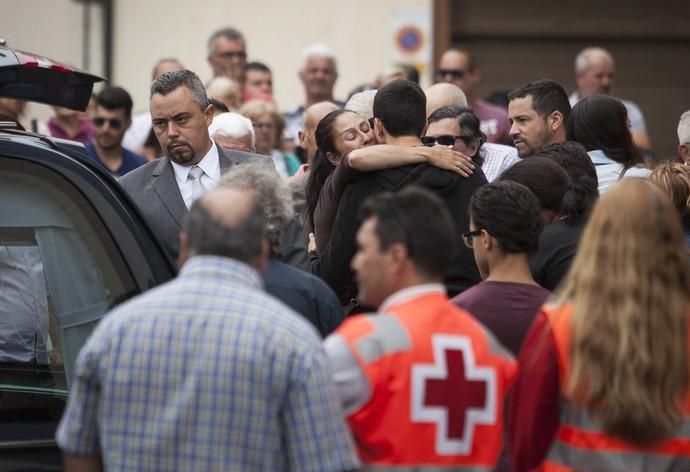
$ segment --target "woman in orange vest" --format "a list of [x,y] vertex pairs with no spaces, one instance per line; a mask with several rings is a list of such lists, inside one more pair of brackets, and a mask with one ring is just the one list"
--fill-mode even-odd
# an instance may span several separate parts
[[536,319],[523,345],[520,357],[520,372],[510,404],[511,454],[515,471],[690,471],[689,321],[690,273],[680,219],[666,195],[648,181],[630,179],[616,184],[597,204],[582,237],[574,263],[554,302],[544,307]]

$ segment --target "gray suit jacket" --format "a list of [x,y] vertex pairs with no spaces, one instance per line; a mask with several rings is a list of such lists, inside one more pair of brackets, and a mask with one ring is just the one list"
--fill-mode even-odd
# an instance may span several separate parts
[[[188,210],[181,196],[170,160],[165,155],[128,173],[119,180],[122,186],[137,205],[145,219],[166,250],[173,262],[177,260],[179,253],[179,236],[183,222]],[[260,157],[250,153],[226,150],[217,145],[218,149],[221,174],[234,165],[251,159]]]

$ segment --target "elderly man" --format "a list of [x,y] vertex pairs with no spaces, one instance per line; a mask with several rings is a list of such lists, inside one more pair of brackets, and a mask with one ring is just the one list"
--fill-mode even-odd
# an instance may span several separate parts
[[[606,50],[599,47],[588,47],[579,52],[575,59],[575,74],[577,89],[569,98],[572,107],[580,100],[594,94],[602,94],[609,95],[614,84],[615,72],[615,66],[613,56]],[[640,109],[634,102],[620,99],[627,109],[630,128],[635,144],[644,150],[651,150],[651,142],[647,132],[644,117]]]
[[234,80],[241,86],[244,84],[245,70],[247,62],[246,43],[244,37],[241,32],[234,28],[228,27],[214,32],[209,38],[207,44],[208,53],[207,60],[212,69],[214,77],[222,76],[226,76]]
[[328,363],[317,333],[303,318],[263,291],[259,273],[266,264],[267,247],[263,238],[267,222],[256,192],[219,189],[194,202],[181,236],[180,277],[118,307],[103,319],[83,348],[76,363],[74,381],[69,403],[57,433],[57,440],[65,455],[66,471],[126,470],[149,471],[172,470],[232,470],[343,471],[357,468],[358,463],[329,376]]
[[153,129],[160,144],[166,155],[129,173],[120,180],[121,184],[135,202],[170,257],[177,259],[179,252],[179,233],[191,203],[216,185],[222,172],[239,162],[246,160],[253,155],[237,151],[225,151],[211,140],[208,131],[213,115],[213,107],[209,102],[202,82],[194,72],[187,70],[176,70],[162,75],[151,85],[150,104]]
[[507,114],[505,110],[480,99],[478,95],[478,86],[481,79],[481,72],[475,58],[467,49],[451,49],[444,52],[441,57],[437,71],[437,81],[451,83],[461,88],[467,97],[468,105],[455,105],[459,106],[470,106],[480,120],[481,130],[486,134],[488,142],[506,144],[510,141],[508,137],[508,131],[510,127]]
[[209,134],[214,141],[222,148],[228,150],[235,150],[252,153],[255,152],[255,132],[251,120],[237,113],[227,112],[215,116],[209,128]]
[[677,129],[677,133],[679,142],[678,153],[678,157],[686,164],[690,163],[690,109],[681,115]]
[[565,90],[556,82],[549,80],[539,80],[513,90],[508,96],[509,100],[509,113],[511,124],[510,135],[521,158],[529,157],[548,145],[565,141],[566,137],[566,123],[571,107]]
[[282,301],[312,323],[323,336],[330,334],[344,318],[344,313],[334,292],[320,279],[311,274],[281,262],[277,254],[294,213],[287,184],[267,162],[252,161],[230,169],[221,179],[219,187],[245,191],[255,191],[258,204],[264,211],[267,221],[265,236],[270,248],[268,263],[262,274],[267,292]]
[[333,97],[333,89],[338,76],[336,58],[334,52],[328,47],[321,45],[315,45],[307,48],[303,51],[299,71],[299,77],[303,84],[305,95],[304,103],[285,113],[286,126],[284,135],[298,144],[298,132],[303,126],[304,110],[318,102],[328,101],[336,103],[340,107],[344,106],[342,102],[335,101]]

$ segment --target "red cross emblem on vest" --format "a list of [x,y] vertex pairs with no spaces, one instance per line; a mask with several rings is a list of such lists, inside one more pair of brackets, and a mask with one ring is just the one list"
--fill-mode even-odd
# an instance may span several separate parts
[[464,336],[435,335],[431,338],[434,360],[434,364],[417,364],[412,367],[412,408],[411,417],[413,422],[436,423],[436,453],[440,455],[466,455],[471,454],[475,425],[480,424],[495,424],[497,407],[496,376],[494,368],[477,366],[470,339]]

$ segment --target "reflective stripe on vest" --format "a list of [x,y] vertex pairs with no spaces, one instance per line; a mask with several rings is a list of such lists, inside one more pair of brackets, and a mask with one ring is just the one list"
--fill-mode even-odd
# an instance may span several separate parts
[[[560,427],[541,470],[551,472],[557,472],[570,470],[627,472],[690,471],[690,417],[686,417],[684,421],[671,438],[656,447],[640,448],[606,433],[600,423],[591,417],[586,410],[565,399],[560,405]],[[562,307],[552,310],[547,308],[545,312],[550,324],[558,350],[561,381],[561,395],[565,396],[564,392],[569,373],[569,350],[572,307]]]
[[653,453],[645,453],[638,451],[625,452],[606,450],[599,450],[583,449],[571,446],[557,439],[551,447],[545,463],[541,469],[545,472],[550,472],[571,470],[584,471],[611,472],[685,472],[690,471],[690,457],[669,455]]
[[490,472],[494,470],[494,467],[468,466],[456,466],[458,465],[442,467],[444,466],[421,465],[419,466],[396,466],[366,465],[359,469],[363,472],[445,472]]
[[411,349],[411,341],[405,329],[395,317],[385,314],[368,317],[368,321],[373,325],[374,329],[372,332],[356,341],[355,346],[357,351],[365,364],[372,364],[385,356],[397,352]]

